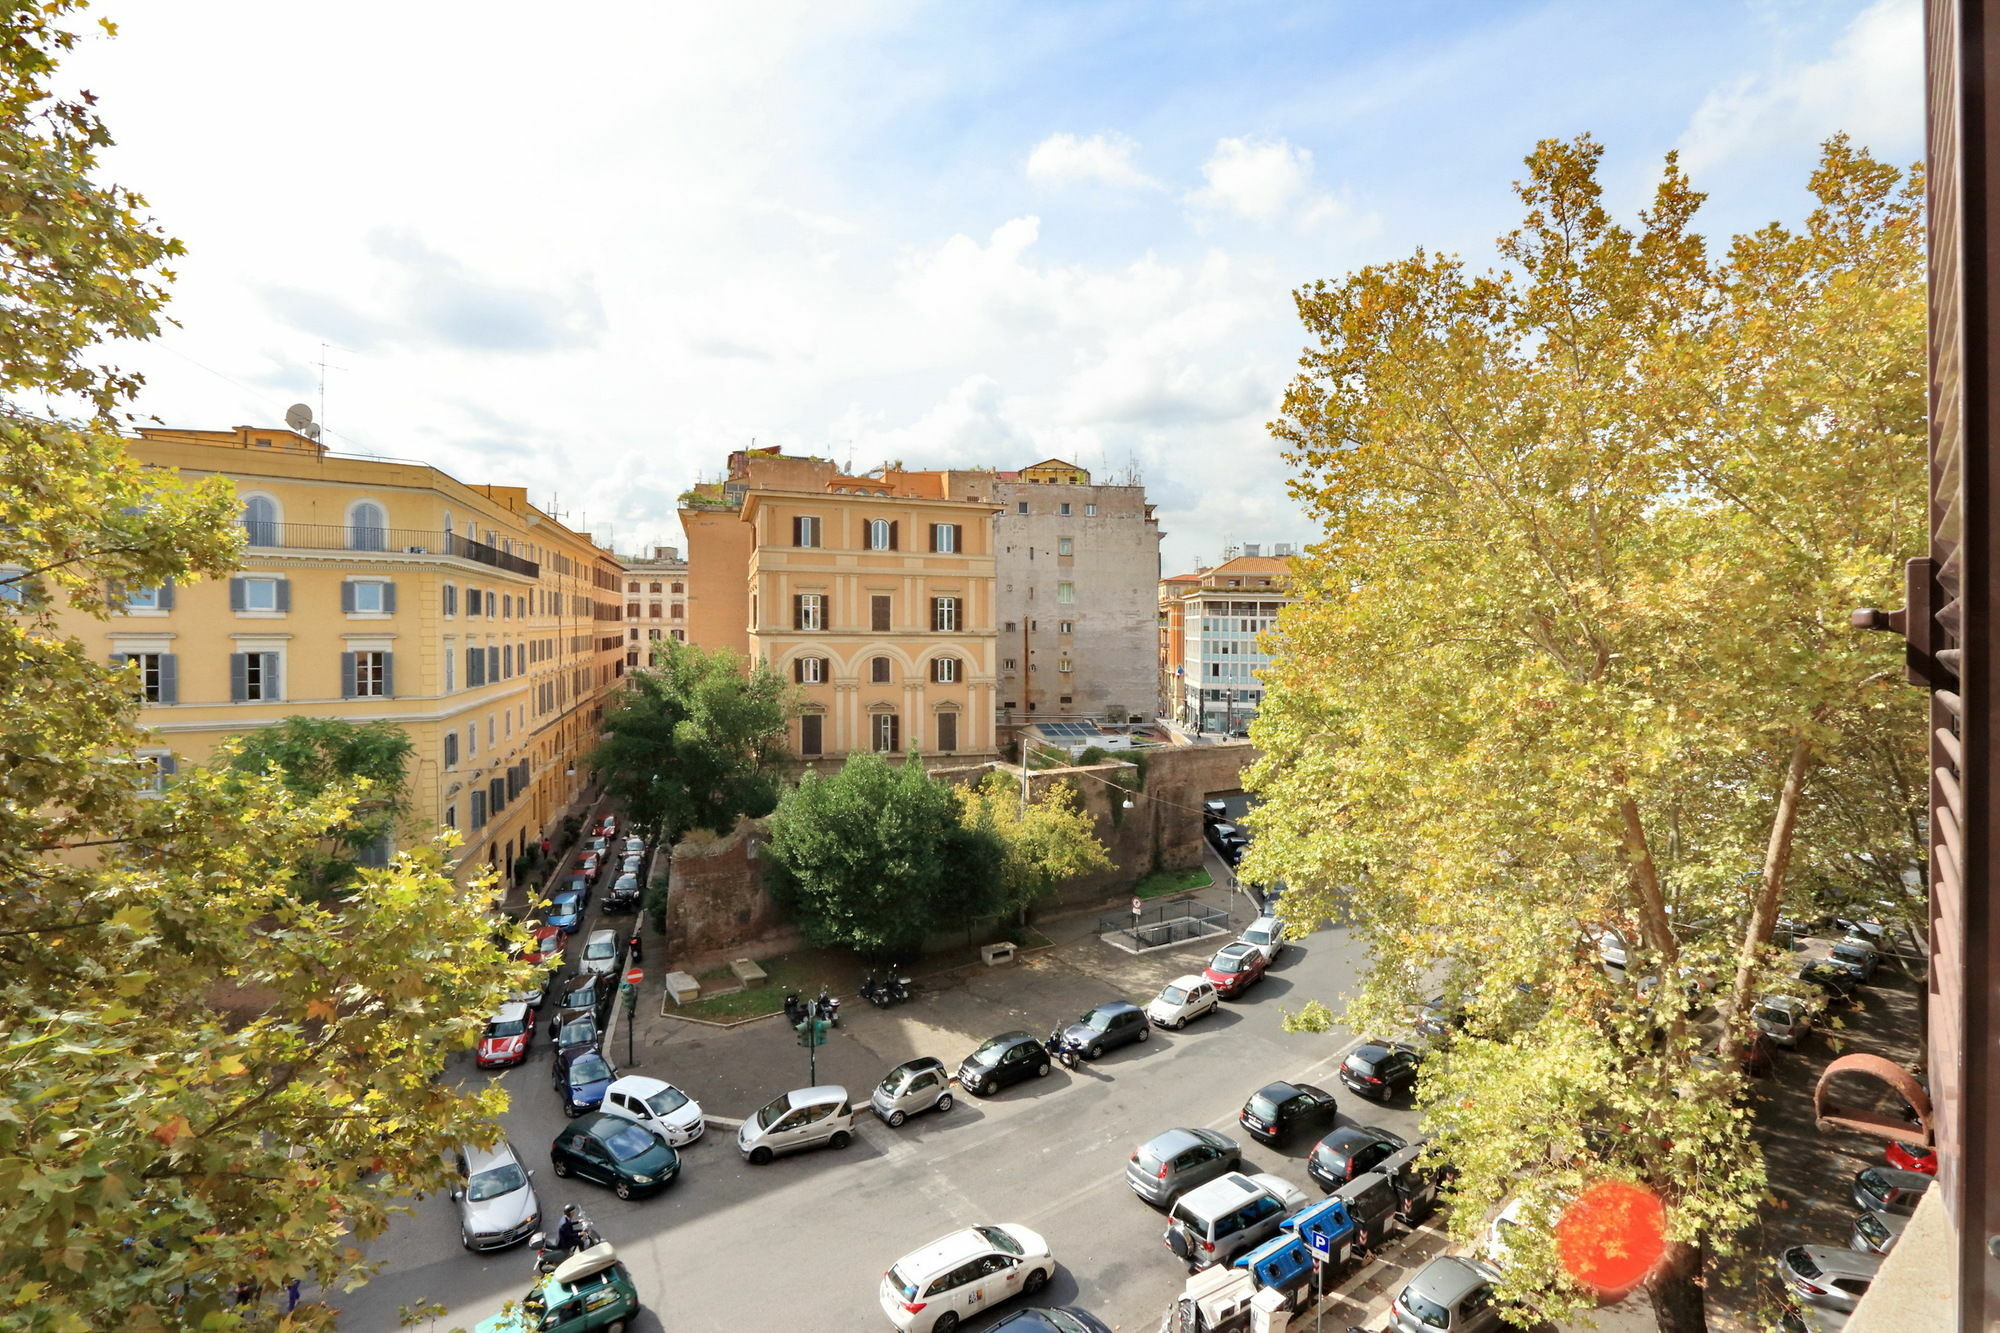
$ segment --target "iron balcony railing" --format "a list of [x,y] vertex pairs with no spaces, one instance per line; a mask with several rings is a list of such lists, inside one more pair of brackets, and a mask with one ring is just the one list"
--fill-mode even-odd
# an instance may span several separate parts
[[397,529],[356,524],[323,524],[246,520],[242,524],[250,548],[450,555],[532,578],[539,577],[539,564],[489,545],[454,533],[437,530]]

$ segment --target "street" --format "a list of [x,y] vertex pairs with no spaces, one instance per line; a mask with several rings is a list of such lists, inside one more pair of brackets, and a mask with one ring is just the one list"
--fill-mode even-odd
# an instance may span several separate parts
[[[1381,1108],[1342,1089],[1334,1072],[1352,1037],[1284,1034],[1281,1013],[1314,997],[1336,1002],[1360,958],[1344,929],[1327,928],[1294,945],[1243,999],[1177,1033],[1160,1032],[1070,1072],[1058,1064],[1048,1076],[890,1128],[863,1111],[852,1146],[748,1166],[735,1151],[733,1125],[716,1124],[684,1153],[681,1177],[657,1197],[620,1202],[606,1189],[552,1177],[547,1146],[565,1122],[548,1087],[550,1055],[544,1031],[525,1066],[495,1075],[473,1073],[469,1057],[453,1057],[466,1077],[499,1077],[514,1098],[505,1129],[536,1177],[545,1217],[579,1201],[630,1266],[645,1306],[638,1330],[847,1330],[888,1327],[876,1297],[881,1274],[902,1255],[970,1222],[1020,1222],[1047,1237],[1061,1269],[1040,1303],[1080,1305],[1117,1329],[1154,1329],[1185,1276],[1161,1240],[1165,1217],[1136,1198],[1122,1180],[1127,1156],[1138,1143],[1172,1126],[1215,1126],[1245,1146],[1246,1170],[1270,1170],[1316,1194],[1303,1169],[1311,1140],[1265,1149],[1236,1127],[1236,1113],[1248,1093],[1278,1077],[1311,1081],[1337,1093],[1344,1123],[1376,1124],[1412,1137],[1416,1118],[1404,1103]],[[933,1054],[952,1067],[983,1038],[1018,1027],[1039,1035],[1101,1000],[1120,996],[1144,1003],[1164,980],[1202,966],[1214,943],[1131,957],[1085,935],[1001,968],[964,970],[926,983],[911,1004],[882,1012],[848,999],[840,1028],[818,1055],[820,1081],[846,1083],[858,1109],[887,1068],[916,1054]],[[385,1267],[370,1286],[333,1300],[349,1329],[394,1329],[400,1306],[436,1301],[451,1312],[436,1327],[469,1327],[528,1289],[532,1254],[525,1246],[482,1257],[460,1249],[453,1203],[433,1196],[372,1248]],[[723,1030],[659,1018],[650,976],[635,1069],[679,1084],[712,1117],[741,1118],[781,1091],[807,1084],[807,1053],[777,1018]],[[620,1029],[607,1053],[624,1068],[627,1037]],[[1005,1315],[1005,1307],[966,1326],[981,1329]]]

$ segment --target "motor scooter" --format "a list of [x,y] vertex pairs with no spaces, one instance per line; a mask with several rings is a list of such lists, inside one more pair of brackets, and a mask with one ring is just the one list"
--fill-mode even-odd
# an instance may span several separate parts
[[1045,1044],[1047,1050],[1070,1070],[1076,1070],[1080,1056],[1079,1048],[1065,1036],[1065,1025],[1059,1023],[1052,1031]]
[[537,1275],[545,1276],[551,1273],[572,1255],[601,1243],[602,1238],[586,1215],[579,1213],[577,1220],[578,1242],[574,1250],[557,1247],[552,1237],[547,1232],[537,1232],[530,1238],[530,1246],[534,1253],[534,1268]]
[[825,1020],[833,1027],[839,1027],[839,998],[830,996],[826,987],[822,986],[819,995],[812,1005],[814,1017]]

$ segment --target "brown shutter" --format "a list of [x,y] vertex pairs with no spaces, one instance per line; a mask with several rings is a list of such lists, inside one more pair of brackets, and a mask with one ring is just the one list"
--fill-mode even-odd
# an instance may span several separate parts
[[953,534],[953,553],[961,554],[965,553],[964,534],[963,525],[951,523],[950,527]]
[[804,594],[795,594],[792,599],[793,607],[793,626],[795,630],[801,630],[805,627],[804,604]]
[[940,548],[939,537],[941,528],[946,525],[934,524],[928,525],[930,536],[929,550],[933,553],[939,552]]
[[798,547],[803,545],[803,523],[801,517],[793,516],[791,520],[792,534],[792,546]]
[[871,599],[871,627],[874,632],[887,633],[891,628],[891,598],[886,595],[873,595]]
[[899,548],[899,522],[893,520],[889,523],[888,544],[888,549],[895,550]]
[[794,659],[793,666],[793,675],[795,683],[804,683],[804,673],[803,671],[804,659]]

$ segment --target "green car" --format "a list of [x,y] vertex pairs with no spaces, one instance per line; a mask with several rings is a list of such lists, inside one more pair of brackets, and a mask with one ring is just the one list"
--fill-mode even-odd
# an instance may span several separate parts
[[557,1177],[575,1176],[611,1186],[620,1199],[656,1191],[672,1181],[678,1173],[679,1157],[675,1150],[630,1119],[602,1112],[588,1112],[558,1134],[551,1146],[552,1167]]
[[478,1324],[475,1333],[624,1333],[640,1304],[634,1284],[609,1244],[600,1244],[567,1260],[522,1298],[518,1312],[490,1317]]

